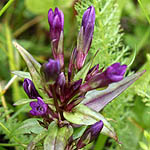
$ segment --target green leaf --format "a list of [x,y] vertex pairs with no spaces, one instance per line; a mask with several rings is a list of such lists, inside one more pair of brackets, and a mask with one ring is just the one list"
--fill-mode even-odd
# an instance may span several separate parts
[[82,104],[79,105],[72,110],[72,112],[65,112],[63,113],[66,120],[70,121],[72,123],[80,125],[91,125],[101,120],[103,121],[104,125],[103,130],[102,128],[102,133],[111,137],[115,139],[116,140],[118,140],[115,132],[114,131],[114,130],[105,118],[99,113],[93,110]]
[[74,129],[73,138],[73,140],[77,139],[82,136],[82,135],[86,129],[88,127],[86,126],[81,126],[81,127]]
[[44,150],[55,150],[55,144],[58,131],[58,127],[56,123],[54,122],[52,122],[49,126],[48,134],[44,141]]
[[29,72],[19,71],[13,71],[10,73],[14,73],[13,74],[18,76],[19,77],[23,78],[27,78],[31,80],[32,80]]
[[28,119],[22,122],[19,128],[17,128],[17,131],[16,129],[15,134],[19,134],[30,133],[28,134],[33,133],[38,134],[45,129],[41,126],[39,124],[36,118],[31,118],[29,119]]
[[48,134],[47,130],[45,130],[43,131],[36,136],[31,142],[28,146],[28,150],[34,150],[36,144],[43,139],[44,139],[44,137]]
[[55,146],[55,149],[58,150],[64,150],[67,144],[68,144],[68,140],[71,136],[73,134],[73,130],[72,126],[65,126],[61,128],[59,128],[57,135]]
[[21,46],[16,42],[14,41],[13,43],[14,45],[17,49],[20,54],[23,58],[28,68],[33,81],[35,86],[40,93],[41,97],[42,95],[44,99],[46,97],[47,96],[43,94],[43,91],[40,91],[43,89],[44,85],[44,84],[41,77],[40,72],[41,65],[36,61],[30,53],[29,53]]
[[90,108],[91,108],[96,111],[98,112],[102,109],[110,102],[115,98],[118,96],[132,84],[141,76],[142,76],[145,71],[141,71],[143,72],[139,72],[129,76],[118,82],[110,84],[107,89],[101,91],[93,90],[87,93],[84,100],[81,102],[84,104]]
[[143,150],[149,150],[146,144],[142,142],[139,142],[140,146]]
[[37,101],[37,99],[23,99],[19,100],[12,105],[16,106],[26,104],[33,101]]
[[58,128],[57,124],[54,122],[52,122],[49,126],[48,134],[44,141],[44,150],[64,150],[68,142],[68,140],[71,136],[73,133],[73,128],[70,126],[65,126],[61,128]]

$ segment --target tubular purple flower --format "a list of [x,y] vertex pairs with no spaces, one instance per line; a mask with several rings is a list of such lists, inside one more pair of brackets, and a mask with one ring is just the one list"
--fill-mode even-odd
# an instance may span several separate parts
[[84,132],[77,144],[77,148],[80,149],[84,147],[85,146],[90,143],[97,138],[102,129],[104,124],[103,123],[101,120],[98,122],[97,122],[94,124]]
[[64,16],[62,11],[61,11],[57,8],[56,7],[54,13],[52,9],[49,10],[48,15],[48,20],[50,27],[50,38],[52,46],[52,49],[53,55],[55,59],[60,61],[60,62],[62,69],[64,65],[64,61],[63,46],[63,36],[64,20]]
[[111,81],[116,82],[122,80],[126,71],[127,67],[127,65],[120,65],[120,63],[116,63],[114,64],[113,64],[109,67],[106,69],[106,75]]
[[80,70],[84,64],[85,60],[91,45],[93,36],[95,21],[95,10],[93,6],[91,6],[84,12],[82,20],[82,25],[78,36],[77,45],[77,53],[78,51],[77,57],[76,66],[78,70]]
[[32,81],[31,80],[26,78],[25,80],[24,78],[23,87],[24,89],[29,98],[34,99],[38,98],[36,97],[40,97],[40,96],[35,87]]
[[98,88],[105,87],[114,82],[117,82],[123,79],[124,77],[124,75],[126,71],[127,65],[120,65],[120,63],[117,63],[113,64],[107,68],[104,72],[100,73],[97,74],[89,79],[86,83],[81,86],[80,91],[82,92],[86,92],[86,91]]
[[60,63],[59,61],[51,59],[49,59],[48,63],[43,64],[41,68],[41,73],[46,82],[54,83],[58,77],[60,73],[61,70]]
[[44,103],[43,99],[39,97],[37,97],[38,102],[37,100],[37,102],[32,101],[34,102],[30,102],[30,105],[32,109],[30,112],[32,115],[37,116],[41,116],[46,114],[48,109],[48,105]]

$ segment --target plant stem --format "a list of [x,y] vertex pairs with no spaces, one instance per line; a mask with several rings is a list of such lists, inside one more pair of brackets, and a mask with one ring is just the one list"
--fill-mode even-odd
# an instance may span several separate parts
[[41,21],[41,19],[44,17],[42,16],[38,16],[36,17],[30,21],[26,23],[14,32],[13,35],[15,38],[22,34],[22,33],[32,26],[36,24]]
[[0,147],[1,146],[5,147],[3,146],[9,147],[20,146],[20,144],[14,143],[10,144],[6,143],[0,143]]
[[[6,21],[5,27],[6,33],[7,49],[8,53],[7,51],[8,55],[9,67],[11,71],[14,70],[19,69],[15,66],[18,66],[16,65],[20,63],[15,59],[15,52],[13,48],[12,42],[11,33],[10,29]],[[13,93],[12,91],[13,95],[13,100],[15,101],[19,99],[20,97],[20,93],[19,86],[17,81],[15,81],[15,83],[14,81],[12,85]]]
[[[6,115],[6,119],[8,120],[10,116],[9,117],[8,110],[8,109],[6,101],[4,96],[2,94],[0,97],[1,97],[2,105],[4,108]],[[2,90],[2,88],[0,84],[0,93]]]
[[0,95],[4,95],[8,89],[10,87],[17,77],[17,75],[14,75],[13,78],[11,78],[4,88],[5,89],[1,89],[1,91]]
[[148,13],[144,7],[141,1],[142,0],[138,0],[139,4],[141,7],[146,17],[149,24],[150,24],[150,16],[149,18]]
[[[9,136],[11,133],[8,128],[4,127],[6,126],[0,122],[0,126],[4,129],[7,135]],[[13,139],[18,143],[19,143],[20,146],[26,147],[28,146],[20,142],[20,140],[14,136],[13,135]]]
[[8,8],[14,1],[15,0],[9,0],[6,4],[0,11],[0,16],[2,16],[2,15]]

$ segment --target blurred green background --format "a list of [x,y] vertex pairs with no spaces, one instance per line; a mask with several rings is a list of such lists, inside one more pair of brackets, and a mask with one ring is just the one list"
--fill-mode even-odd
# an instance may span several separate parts
[[[8,0],[0,0],[0,80],[0,150],[15,149],[22,150],[20,146],[13,144],[17,142],[15,138],[20,139],[21,143],[28,143],[32,137],[28,134],[14,133],[22,121],[27,118],[31,117],[28,112],[30,109],[28,105],[14,107],[13,103],[20,99],[26,98],[25,92],[23,91],[22,84],[23,80],[21,78],[17,78],[10,72],[16,70],[27,70],[25,64],[12,44],[12,40],[16,40],[36,58],[41,64],[47,60],[52,56],[49,38],[49,28],[47,18],[48,9],[58,7],[64,12],[65,21],[64,28],[64,39],[65,61],[66,67],[68,64],[69,58],[72,51],[76,44],[77,35],[84,10],[90,5],[94,5],[96,9],[96,25],[92,47],[87,58],[90,59],[94,53],[99,47],[101,50],[94,63],[100,63],[102,66],[110,64],[114,61],[118,60],[123,63],[127,63],[130,67],[127,74],[140,70],[146,69],[147,71],[144,76],[137,81],[132,87],[104,109],[103,113],[110,121],[115,129],[122,144],[120,145],[113,140],[102,135],[94,142],[84,149],[101,150],[120,150],[150,150],[150,71],[150,0],[85,0],[81,1],[73,0]],[[12,81],[11,85],[8,84]]]

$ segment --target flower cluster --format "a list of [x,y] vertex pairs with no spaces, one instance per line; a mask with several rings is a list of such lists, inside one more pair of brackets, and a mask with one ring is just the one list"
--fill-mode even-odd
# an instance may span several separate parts
[[[72,113],[79,104],[84,104],[86,107],[86,102],[89,91],[92,92],[99,88],[107,88],[110,84],[115,83],[119,85],[114,89],[106,91],[102,96],[100,92],[94,97],[91,96],[92,102],[97,104],[97,100],[99,100],[100,105],[104,106],[122,92],[138,78],[141,74],[126,79],[126,81],[120,83],[120,81],[124,79],[124,75],[127,69],[127,65],[122,65],[119,63],[115,63],[111,65],[104,70],[104,68],[100,68],[98,64],[89,70],[88,70],[84,79],[79,78],[75,81],[75,75],[81,71],[84,67],[85,61],[92,42],[94,29],[95,19],[95,10],[93,6],[90,6],[83,14],[82,24],[78,35],[77,44],[73,51],[71,55],[69,64],[67,72],[64,71],[64,63],[63,40],[64,16],[62,12],[57,7],[54,12],[51,8],[48,13],[48,20],[50,27],[50,38],[52,49],[54,59],[49,59],[49,61],[42,65],[39,70],[38,75],[40,75],[40,79],[43,92],[46,96],[45,98],[39,91],[41,87],[35,87],[33,82],[29,79],[24,79],[23,87],[26,93],[30,99],[38,99],[29,103],[32,109],[30,112],[33,116],[38,116],[43,118],[43,122],[39,123],[46,129],[48,129],[51,122],[56,122],[60,128],[65,126],[66,124],[73,127],[76,127],[76,122],[74,121],[70,122],[64,114],[64,112],[68,113]],[[86,145],[94,140],[99,134],[102,130],[106,122],[102,122],[104,121],[100,119],[92,124],[86,123],[87,125],[91,125],[85,130],[81,136],[74,140],[72,136],[68,139],[68,144],[66,145],[66,149],[71,150],[73,145],[75,145],[77,149],[81,149]],[[93,114],[101,110],[94,109],[93,107],[92,112]],[[28,65],[28,67],[33,78],[34,76],[31,68]],[[20,52],[26,60],[27,57],[24,57],[25,53]],[[46,100],[47,98],[50,102],[51,101],[50,105]],[[35,66],[41,66],[37,62]],[[89,111],[91,107],[87,105]],[[78,124],[80,126],[85,123]],[[101,100],[103,97],[103,101]]]

